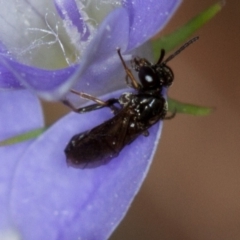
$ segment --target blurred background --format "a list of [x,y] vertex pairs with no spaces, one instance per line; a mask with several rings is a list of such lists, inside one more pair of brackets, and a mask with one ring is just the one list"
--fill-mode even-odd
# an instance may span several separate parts
[[[144,240],[148,239],[155,240],[215,240],[240,240],[240,65],[240,1],[234,0],[228,0],[222,11],[198,32],[200,40],[175,58],[170,64],[175,74],[175,81],[169,92],[170,97],[178,100],[199,105],[215,107],[215,111],[207,117],[197,117],[179,114],[172,121],[165,121],[160,144],[150,171],[128,214],[111,237],[110,240]],[[217,1],[211,0],[183,0],[182,5],[161,34],[169,33]],[[50,124],[68,111],[65,107],[60,105],[56,109],[56,103],[45,103],[46,121]]]

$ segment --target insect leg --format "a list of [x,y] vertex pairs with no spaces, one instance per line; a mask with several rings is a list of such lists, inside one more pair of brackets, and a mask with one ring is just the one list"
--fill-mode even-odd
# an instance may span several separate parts
[[164,117],[163,119],[165,120],[169,120],[173,119],[176,115],[177,111],[176,110],[169,115]]
[[149,136],[149,132],[150,131],[146,130],[142,133],[143,136],[148,137]]
[[62,103],[70,108],[75,112],[79,113],[83,113],[99,109],[104,107],[108,107],[112,110],[115,115],[119,110],[116,106],[114,106],[115,103],[119,103],[119,100],[114,98],[112,98],[106,101],[103,101],[93,96],[86,93],[80,92],[78,92],[74,90],[70,90],[71,92],[80,96],[83,98],[96,102],[96,104],[92,104],[88,106],[79,108],[77,108],[70,102],[66,99],[62,100]]
[[125,70],[126,74],[126,81],[129,86],[129,78],[131,82],[130,84],[131,86],[132,87],[136,89],[140,89],[140,86],[133,75],[131,71],[127,66],[122,56],[119,48],[118,47],[117,51],[120,59]]
[[81,97],[95,102],[99,105],[106,106],[106,103],[103,101],[89,94],[83,92],[79,92],[73,89],[70,90],[70,91],[75,94]]

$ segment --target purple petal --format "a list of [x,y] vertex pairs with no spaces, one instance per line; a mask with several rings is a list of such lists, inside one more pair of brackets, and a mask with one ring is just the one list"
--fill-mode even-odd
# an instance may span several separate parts
[[155,0],[147,1],[137,0],[133,1],[129,0],[128,1],[124,1],[124,5],[129,13],[130,19],[130,32],[128,50],[131,50],[141,45],[152,37],[160,31],[165,25],[172,16],[175,11],[181,2],[181,0]]
[[[23,89],[24,87],[24,85],[20,82],[17,79],[14,75],[13,72],[9,71],[8,67],[7,69],[3,64],[0,64],[0,73],[1,71],[0,78],[0,90],[1,88],[12,89]],[[1,63],[1,58],[0,61]]]
[[[96,35],[89,45],[82,58],[81,66],[71,66],[65,69],[50,71],[24,65],[17,62],[7,57],[3,57],[0,59],[2,68],[10,71],[8,80],[0,77],[0,87],[18,87],[23,85],[34,90],[44,98],[50,100],[58,99],[69,90],[72,85],[77,82],[74,88],[96,95],[103,94],[110,91],[120,84],[121,86],[125,85],[124,78],[125,74],[116,50],[119,46],[123,51],[126,49],[128,41],[128,17],[126,11],[122,8],[113,11],[103,22],[100,26]],[[18,81],[21,83],[17,85]],[[120,22],[119,19],[123,19]]]
[[21,88],[24,86],[29,88],[35,91],[40,95],[47,96],[44,98],[53,99],[58,97],[58,93],[55,94],[54,91],[67,82],[69,77],[76,71],[78,65],[68,67],[68,68],[56,70],[46,70],[30,66],[25,65],[17,62],[7,57],[2,57],[0,60],[1,64],[0,65],[3,72],[0,76],[0,88]]
[[[1,117],[0,122],[0,141],[26,132],[43,126],[43,118],[39,101],[37,98],[27,91],[22,90],[20,91],[1,91],[0,98],[1,105],[0,106],[0,113]],[[0,175],[0,231],[3,231],[7,229],[12,227],[12,220],[10,215],[9,206],[9,195],[10,197],[12,179],[16,165],[21,156],[32,141],[28,141],[22,143],[4,147],[0,147],[0,163],[1,161]]]
[[1,91],[0,98],[0,113],[1,117],[0,122],[0,140],[12,137],[23,133],[43,126],[43,117],[39,100],[31,93],[25,90],[18,91]]
[[129,20],[126,11],[122,7],[111,12],[105,19],[101,24],[96,34],[86,50],[83,55],[81,65],[81,69],[75,74],[74,78],[82,79],[74,86],[74,89],[78,89],[82,91],[86,92],[95,96],[101,95],[111,91],[116,88],[126,86],[124,79],[125,79],[125,74],[124,70],[117,53],[117,48],[120,48],[123,54],[128,44],[128,36]]
[[104,109],[80,115],[73,113],[69,114],[57,123],[43,135],[34,142],[20,160],[15,173],[11,195],[11,203],[12,215],[16,225],[20,229],[24,240],[40,240],[48,238],[52,240],[87,239],[107,239],[126,213],[134,197],[138,191],[146,175],[152,159],[156,147],[160,132],[158,124],[151,128],[149,137],[141,136],[129,146],[126,146],[117,158],[113,159],[109,164],[93,169],[85,169],[83,170],[67,167],[65,156],[63,150],[72,135],[89,129],[112,116],[109,109]]
[[[55,100],[60,98],[75,84],[74,88],[84,91],[96,96],[124,86],[125,73],[115,49],[120,46],[123,56],[126,51],[127,45],[135,47],[141,44],[154,34],[166,21],[170,15],[164,17],[161,13],[167,10],[172,13],[176,8],[179,1],[175,2],[172,0],[171,4],[163,4],[162,11],[156,18],[149,18],[148,14],[141,10],[142,8],[150,9],[149,11],[156,14],[156,8],[152,2],[145,3],[138,1],[133,5],[129,2],[126,3],[127,12],[122,8],[116,9],[109,14],[101,24],[97,33],[85,51],[82,58],[81,66],[74,66],[61,70],[44,70],[20,64],[12,59],[12,57],[6,56],[1,56],[1,66],[3,74],[0,78],[0,87],[5,87],[21,88],[24,86],[30,88],[46,99],[51,100]],[[71,9],[76,9],[73,2],[56,1],[58,10],[69,15]],[[129,27],[129,21],[128,14],[130,15],[131,28],[130,35],[130,40],[128,35]],[[141,19],[144,20],[143,27],[140,26]],[[76,12],[72,17],[78,19]],[[29,4],[30,8],[35,10],[32,4]],[[146,32],[149,36],[145,37]],[[157,7],[162,4],[156,4]],[[72,20],[77,25],[76,21]],[[130,55],[125,57],[130,58]]]
[[[59,14],[63,19],[68,20],[68,26],[66,27],[77,27],[79,33],[81,33],[81,40],[85,41],[88,39],[89,35],[89,30],[83,18],[80,14],[79,10],[75,1],[73,0],[55,0],[54,2],[57,10]],[[69,21],[70,19],[70,23]]]

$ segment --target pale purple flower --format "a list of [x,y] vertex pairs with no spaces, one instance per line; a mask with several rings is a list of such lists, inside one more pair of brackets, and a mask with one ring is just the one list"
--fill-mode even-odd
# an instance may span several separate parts
[[[149,46],[145,43],[165,25],[179,4],[181,0],[157,0],[87,1],[61,0],[49,1],[45,0],[37,1],[32,0],[18,1],[11,0],[0,3],[1,24],[0,29],[0,103],[0,140],[8,138],[43,126],[41,108],[34,93],[48,100],[57,100],[63,98],[71,87],[98,96],[108,93],[105,97],[118,96],[122,90],[110,93],[114,90],[125,88],[124,72],[115,49],[119,46],[125,59],[130,60],[132,55],[150,56]],[[93,169],[81,170],[67,167],[65,156],[63,150],[72,135],[87,130],[111,117],[111,113],[108,108],[80,115],[71,112],[35,140],[0,148],[0,161],[1,165],[0,176],[0,234],[15,233],[23,240],[42,240],[107,239],[124,216],[146,175],[154,154],[160,133],[161,123],[150,128],[150,137],[140,136],[134,143],[125,147],[119,156],[106,165]],[[77,101],[76,96],[66,96],[73,101]]]

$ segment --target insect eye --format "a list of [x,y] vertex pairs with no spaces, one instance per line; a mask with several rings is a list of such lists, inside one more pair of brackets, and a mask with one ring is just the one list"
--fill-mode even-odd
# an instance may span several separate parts
[[138,76],[142,85],[145,89],[149,88],[153,88],[158,86],[159,84],[158,77],[156,73],[152,67],[144,66],[139,69],[139,71]]

